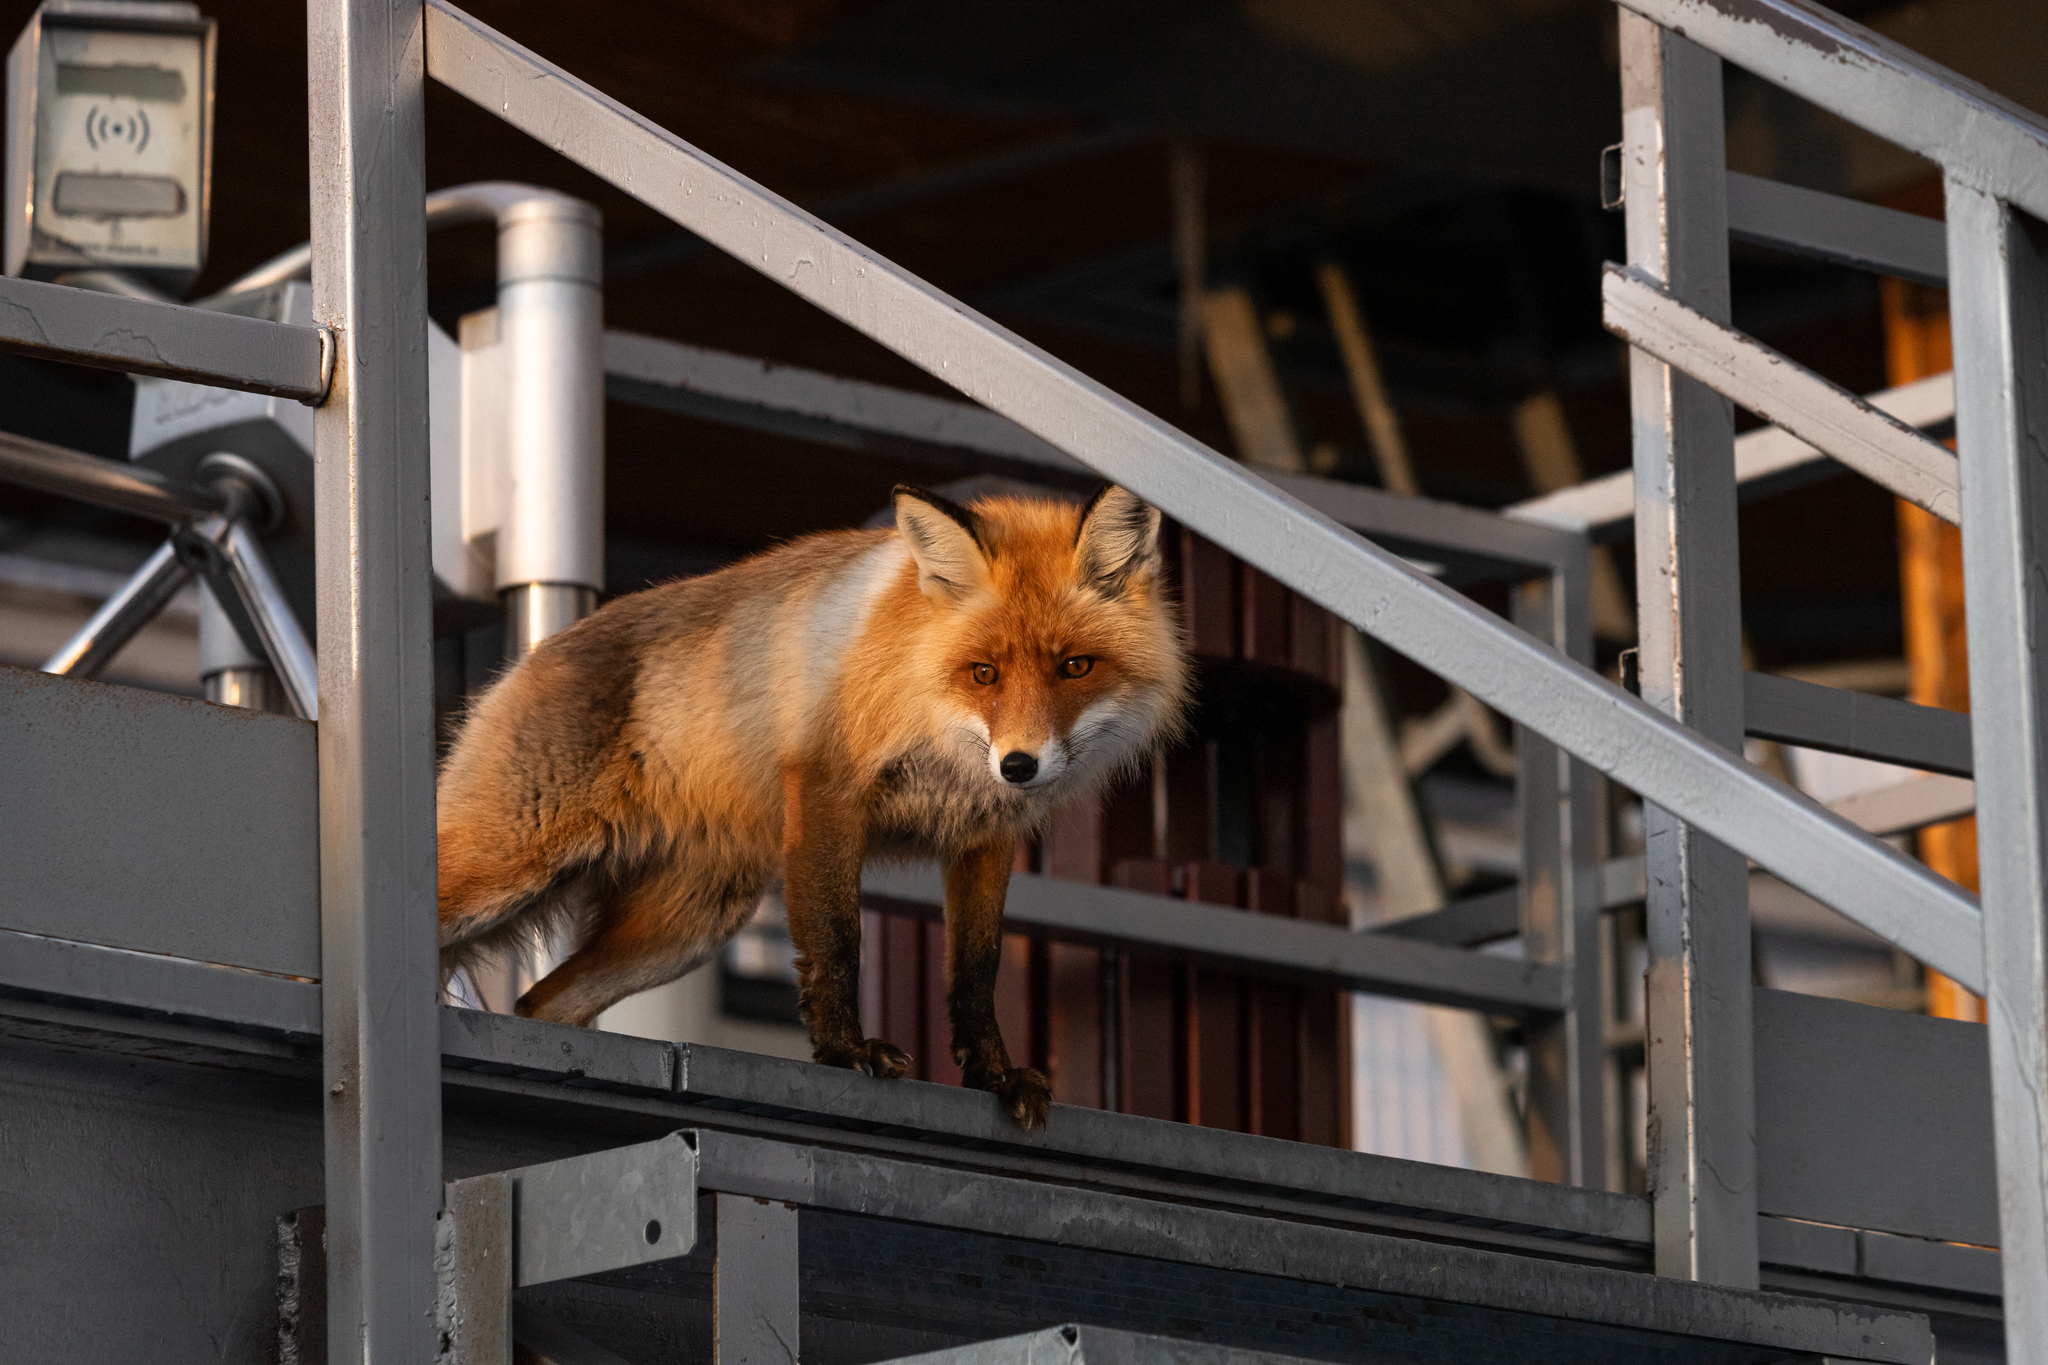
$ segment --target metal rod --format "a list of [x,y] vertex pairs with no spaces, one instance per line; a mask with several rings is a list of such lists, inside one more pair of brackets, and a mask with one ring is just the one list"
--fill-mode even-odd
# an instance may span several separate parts
[[1963,181],[2048,219],[2048,119],[1956,74],[1901,45],[1807,0],[1619,0],[1622,7],[1686,36],[1691,41],[1842,118],[1945,167]]
[[1958,448],[1964,471],[1963,547],[1980,866],[1994,1123],[1999,1182],[2005,1347],[2008,1360],[2048,1359],[2048,917],[2048,683],[2041,654],[2048,641],[2048,475],[2040,460],[2048,429],[2048,227],[1952,175],[1946,193],[1958,401]]
[[1983,977],[1975,897],[1604,681],[1291,497],[1288,475],[1268,480],[1209,449],[441,0],[428,0],[426,54],[435,79],[616,184],[797,294],[1156,505],[1184,525],[1590,762],[1603,772],[1749,854],[1771,871],[1966,985]]
[[1732,171],[1727,176],[1729,231],[1734,238],[1940,287],[1947,283],[1946,244],[1941,221],[1856,200]]
[[1813,445],[1909,502],[1954,525],[1958,520],[1957,465],[1949,451],[1910,427],[1760,343],[1684,305],[1639,268],[1608,265],[1603,282],[1606,327],[1634,345]]
[[[1645,793],[1644,821],[1648,880],[1647,1062],[1652,1140],[1649,1152],[1656,1266],[1661,1275],[1747,1288],[1758,1284],[1748,871],[1742,854]],[[1642,696],[1732,755],[1742,752],[1742,670],[1732,412],[1727,402],[1699,382],[1638,348],[1630,353]],[[1629,262],[1706,319],[1725,325],[1730,311],[1721,63],[1711,53],[1629,12],[1620,16],[1626,227]]]
[[[1263,979],[1381,995],[1522,1018],[1555,1014],[1565,1006],[1565,989],[1559,969],[1549,963],[1518,960],[1385,935],[1357,933],[1340,926],[1245,912],[1113,887],[1092,886],[1018,872],[1012,876],[1004,917],[1007,924],[1059,942],[1120,948],[1128,954],[1212,966]],[[943,912],[942,884],[935,868],[869,867],[861,886],[864,904],[935,919]]]
[[427,421],[423,40],[420,0],[308,0],[308,52],[314,317],[338,338],[333,397],[315,413],[315,539],[319,658],[320,887],[329,1360],[339,1365],[430,1361],[434,1356],[435,1218],[443,1197],[434,913],[436,882]]
[[[1517,727],[1517,814],[1523,863],[1519,915],[1524,957],[1560,969],[1566,1009],[1554,1019],[1529,1021],[1524,1034],[1528,1057],[1528,1142],[1532,1177],[1604,1189],[1608,1174],[1604,1031],[1606,998],[1600,951],[1602,915],[1598,838],[1602,780],[1591,769],[1527,727]],[[1583,547],[1575,565],[1516,587],[1513,606],[1517,624],[1539,638],[1548,638],[1568,657],[1591,660],[1590,560]]]
[[142,629],[192,577],[193,567],[180,555],[175,541],[166,540],[114,595],[108,599],[63,647],[42,665],[43,672],[85,678],[96,678],[119,651]]
[[[1633,523],[1634,505],[1633,472],[1627,469],[1504,508],[1502,515],[1511,520],[1583,532],[1597,537]],[[1825,452],[1774,425],[1746,433],[1735,441],[1735,475],[1742,496],[1755,496],[1826,472],[1817,468],[1829,459]],[[1861,401],[1915,429],[1940,428],[1955,416],[1953,376],[1946,372],[1865,396]]]
[[219,543],[234,587],[264,646],[264,650],[295,714],[307,720],[318,720],[317,668],[314,654],[259,542],[241,517],[229,524]]
[[597,595],[594,589],[576,584],[550,583],[527,583],[508,589],[501,595],[506,611],[506,655],[509,660],[520,660],[540,641],[572,624],[595,609]]
[[0,277],[0,350],[83,365],[318,403],[326,391],[328,345],[320,330],[201,309],[16,278]]
[[146,467],[101,458],[10,433],[0,433],[0,480],[85,502],[112,510],[177,524],[220,511],[224,504],[220,494],[209,488],[166,476]]

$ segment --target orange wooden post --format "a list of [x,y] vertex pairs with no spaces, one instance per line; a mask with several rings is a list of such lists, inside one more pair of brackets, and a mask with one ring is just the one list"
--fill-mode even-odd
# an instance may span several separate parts
[[[1897,503],[1905,645],[1912,680],[1911,701],[1963,712],[1969,709],[1961,530],[1902,500]],[[1881,287],[1889,384],[1897,385],[1952,369],[1950,331],[1945,292],[1887,277]],[[1975,892],[1978,888],[1976,823],[1973,817],[1920,830],[1917,840],[1919,855],[1932,869]],[[1927,973],[1927,1012],[1935,1016],[1983,1023],[1983,1000],[1931,968]]]

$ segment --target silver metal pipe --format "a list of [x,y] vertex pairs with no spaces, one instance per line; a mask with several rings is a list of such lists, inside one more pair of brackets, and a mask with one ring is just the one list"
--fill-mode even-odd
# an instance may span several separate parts
[[[604,363],[601,216],[592,205],[544,188],[492,180],[435,191],[424,200],[427,229],[484,221],[498,224],[498,325],[505,361],[508,498],[495,549],[497,587],[508,603],[507,629],[512,658],[590,609],[602,584]],[[282,254],[227,286],[230,294],[310,274],[311,250],[303,245]],[[573,615],[563,616],[564,603],[582,603]]]
[[542,640],[572,624],[595,609],[597,594],[595,590],[578,584],[552,583],[528,583],[509,588],[501,595],[506,611],[506,657],[514,661],[523,658]]
[[229,667],[204,676],[203,683],[205,699],[216,704],[276,713],[288,713],[291,707],[275,672],[266,665]]
[[113,510],[177,524],[220,512],[224,505],[221,494],[211,488],[165,476],[146,467],[102,458],[9,433],[0,433],[0,480],[75,499]]
[[307,720],[318,720],[317,666],[314,654],[268,562],[268,558],[243,517],[226,525],[217,543],[224,554],[226,567],[242,604],[258,634],[285,695],[295,713]]
[[57,653],[42,665],[43,672],[93,679],[132,638],[192,578],[193,566],[180,555],[176,541],[166,541]]
[[503,355],[507,497],[496,540],[496,585],[501,593],[521,585],[578,585],[595,591],[603,582],[603,364],[600,218],[592,206],[558,195],[530,196],[508,205],[498,215],[498,329]]

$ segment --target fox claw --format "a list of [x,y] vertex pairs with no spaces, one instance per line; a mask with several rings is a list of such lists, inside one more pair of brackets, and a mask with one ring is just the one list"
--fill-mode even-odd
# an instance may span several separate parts
[[990,1088],[1010,1117],[1026,1130],[1038,1130],[1046,1127],[1052,1098],[1045,1076],[1039,1071],[1029,1068],[1009,1068]]
[[867,1039],[855,1047],[834,1049],[818,1049],[813,1058],[821,1064],[849,1068],[882,1079],[895,1079],[903,1077],[913,1060],[905,1051],[882,1039]]

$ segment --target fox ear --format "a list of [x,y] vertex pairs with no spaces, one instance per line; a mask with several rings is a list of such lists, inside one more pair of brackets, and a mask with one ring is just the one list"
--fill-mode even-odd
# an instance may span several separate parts
[[1158,543],[1162,517],[1159,511],[1118,486],[1104,485],[1081,512],[1075,543],[1076,574],[1081,583],[1109,595],[1120,593],[1135,575],[1160,571]]
[[896,525],[917,564],[919,588],[934,599],[959,601],[992,589],[990,566],[978,519],[971,511],[939,495],[911,485],[898,485],[894,490]]

